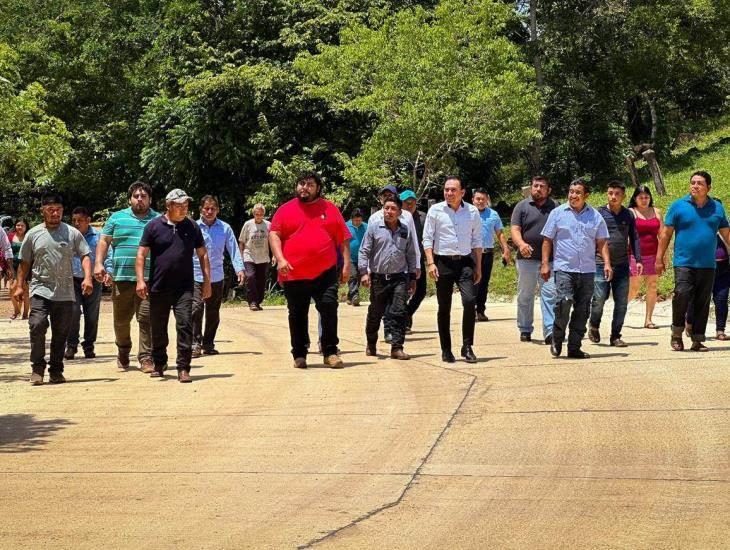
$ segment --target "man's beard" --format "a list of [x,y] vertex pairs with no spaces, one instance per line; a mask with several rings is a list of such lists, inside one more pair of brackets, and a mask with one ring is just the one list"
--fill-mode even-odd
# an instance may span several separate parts
[[148,210],[149,208],[142,203],[138,203],[132,206],[133,211],[138,213],[142,213]]
[[310,202],[314,201],[317,197],[317,195],[313,195],[311,194],[305,197],[304,197],[300,194],[296,197],[302,202]]

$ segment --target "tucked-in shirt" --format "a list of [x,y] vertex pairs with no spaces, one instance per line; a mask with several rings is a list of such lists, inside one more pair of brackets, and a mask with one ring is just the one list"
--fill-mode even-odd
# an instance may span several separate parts
[[75,255],[81,258],[89,254],[89,248],[84,238],[78,230],[62,222],[57,228],[50,230],[46,228],[45,224],[39,224],[28,231],[21,247],[20,256],[21,260],[32,264],[32,277],[29,288],[30,296],[37,296],[54,301],[75,301],[72,260]]
[[672,203],[667,212],[664,222],[666,226],[673,227],[675,235],[673,266],[678,267],[703,268],[716,268],[715,251],[715,240],[718,230],[729,226],[724,207],[720,202],[709,197],[705,205],[699,209],[689,194]]
[[[90,226],[83,236],[89,248],[89,255],[92,265],[92,271],[95,260],[96,252],[96,246],[97,246],[100,234],[94,227]],[[81,259],[78,257],[74,256],[72,260],[73,272],[73,276],[76,278],[83,278],[84,276]],[[112,260],[108,256],[107,261]],[[105,266],[108,264],[105,261]]]
[[346,224],[350,232],[350,252],[352,264],[357,264],[358,260],[358,254],[361,243],[367,229],[368,224],[362,221],[357,228],[350,219]]
[[514,209],[511,218],[511,225],[519,226],[521,229],[522,240],[532,247],[532,252],[529,258],[525,258],[520,254],[517,255],[517,261],[528,260],[542,260],[542,246],[543,238],[542,231],[551,211],[555,209],[557,205],[553,200],[549,198],[539,207],[532,198],[527,198],[519,202]]
[[[417,264],[420,265],[421,253],[419,247],[417,229],[412,214],[405,210],[402,210],[398,220],[407,227],[409,232],[410,237],[413,241],[416,252]],[[384,218],[382,209],[373,213],[368,220],[368,224],[379,223],[383,223]]]
[[193,264],[190,260],[194,250],[205,245],[201,230],[197,223],[188,218],[184,219],[176,224],[169,221],[166,216],[162,215],[149,222],[143,232],[139,245],[150,248],[150,267],[149,288],[150,292],[187,291],[192,291],[194,286],[194,277]]
[[245,222],[239,236],[239,242],[244,243],[243,261],[259,264],[270,262],[269,239],[269,234],[271,222],[264,220],[259,224],[256,223],[254,218]]
[[482,225],[478,209],[472,205],[462,201],[461,205],[456,212],[444,201],[432,206],[428,211],[423,233],[423,245],[425,249],[431,248],[436,255],[458,255],[465,256],[471,254],[472,249],[483,248]]
[[375,223],[371,220],[362,242],[358,262],[358,269],[361,275],[368,272],[380,274],[388,274],[407,273],[414,274],[417,267],[416,254],[417,249],[406,225],[399,220],[395,229],[391,230],[384,221]]
[[[598,209],[606,224],[609,235],[609,254],[612,267],[628,265],[629,263],[628,247],[630,246],[633,256],[637,263],[641,263],[642,259],[639,244],[639,240],[634,217],[629,210],[622,206],[618,213],[614,214],[606,204]],[[596,250],[596,263],[603,266],[603,259],[600,254]]]
[[[112,238],[111,246],[114,248],[112,274],[115,281],[136,281],[135,265],[137,252],[144,229],[149,222],[158,217],[160,214],[150,209],[144,218],[137,218],[130,207],[112,214],[103,227],[101,234]],[[144,274],[146,281],[149,277],[150,261],[149,257],[145,263]]]
[[597,239],[609,239],[606,223],[598,211],[586,204],[580,212],[576,212],[566,203],[552,210],[542,231],[542,235],[553,241],[553,267],[555,271],[561,271],[577,273],[595,273],[596,269],[595,251]]
[[490,208],[486,207],[485,209],[479,212],[479,214],[482,224],[482,234],[483,248],[494,248],[495,240],[495,231],[503,229],[503,225],[498,213]]
[[0,229],[0,253],[8,260],[13,260],[13,251],[11,243],[7,233],[4,230]]
[[[200,218],[197,223],[202,233],[210,264],[211,278],[212,283],[219,282],[224,279],[224,254],[227,250],[236,273],[243,271],[244,267],[234,232],[229,224],[217,218],[210,227]],[[199,258],[196,252],[193,252],[194,279],[201,284],[204,280]]]
[[350,238],[350,233],[338,208],[328,200],[321,198],[313,202],[304,202],[296,198],[282,205],[273,216],[270,231],[278,233],[282,242],[282,254],[292,268],[285,278],[279,271],[278,278],[280,282],[315,279],[325,271],[335,266],[337,261],[336,248],[341,247],[343,242]]

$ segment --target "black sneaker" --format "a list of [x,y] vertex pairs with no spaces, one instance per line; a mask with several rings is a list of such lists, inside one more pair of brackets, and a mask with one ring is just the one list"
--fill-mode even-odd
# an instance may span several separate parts
[[548,346],[552,345],[553,340],[552,335],[548,335],[545,339],[544,341],[545,345],[549,345]]
[[96,355],[93,349],[89,349],[91,350],[84,350],[84,357],[88,359],[92,359],[96,357]]
[[520,335],[520,341],[523,342],[531,342],[531,334],[528,332],[522,332]]
[[77,352],[77,348],[67,348],[65,351],[64,355],[64,359],[69,360],[73,360]]
[[588,335],[589,339],[592,343],[599,343],[601,339],[599,329],[591,327],[590,326]]

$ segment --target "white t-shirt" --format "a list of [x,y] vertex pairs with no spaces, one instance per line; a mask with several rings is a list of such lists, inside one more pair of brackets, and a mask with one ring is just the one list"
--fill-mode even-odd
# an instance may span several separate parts
[[244,244],[243,261],[260,264],[270,262],[269,243],[268,238],[269,234],[270,222],[264,219],[260,224],[256,224],[255,219],[250,219],[243,226],[238,241]]

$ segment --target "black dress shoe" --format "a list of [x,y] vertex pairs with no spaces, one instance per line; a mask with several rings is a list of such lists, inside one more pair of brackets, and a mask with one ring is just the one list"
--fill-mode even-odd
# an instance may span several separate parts
[[462,347],[461,352],[462,357],[464,357],[467,363],[477,363],[477,358],[472,349],[470,345],[466,345]]
[[531,334],[527,332],[522,332],[520,335],[520,341],[523,342],[531,342]]
[[558,342],[554,341],[553,342],[551,338],[550,349],[551,353],[553,357],[557,357],[560,356],[562,349],[562,342]]
[[575,350],[573,351],[569,351],[567,355],[568,358],[581,359],[589,359],[590,355],[587,353],[581,350]]
[[442,361],[444,362],[451,363],[455,363],[455,358],[452,352],[450,351],[442,351]]
[[85,350],[84,353],[84,357],[88,359],[92,359],[96,357],[96,355],[94,351],[92,350]]

